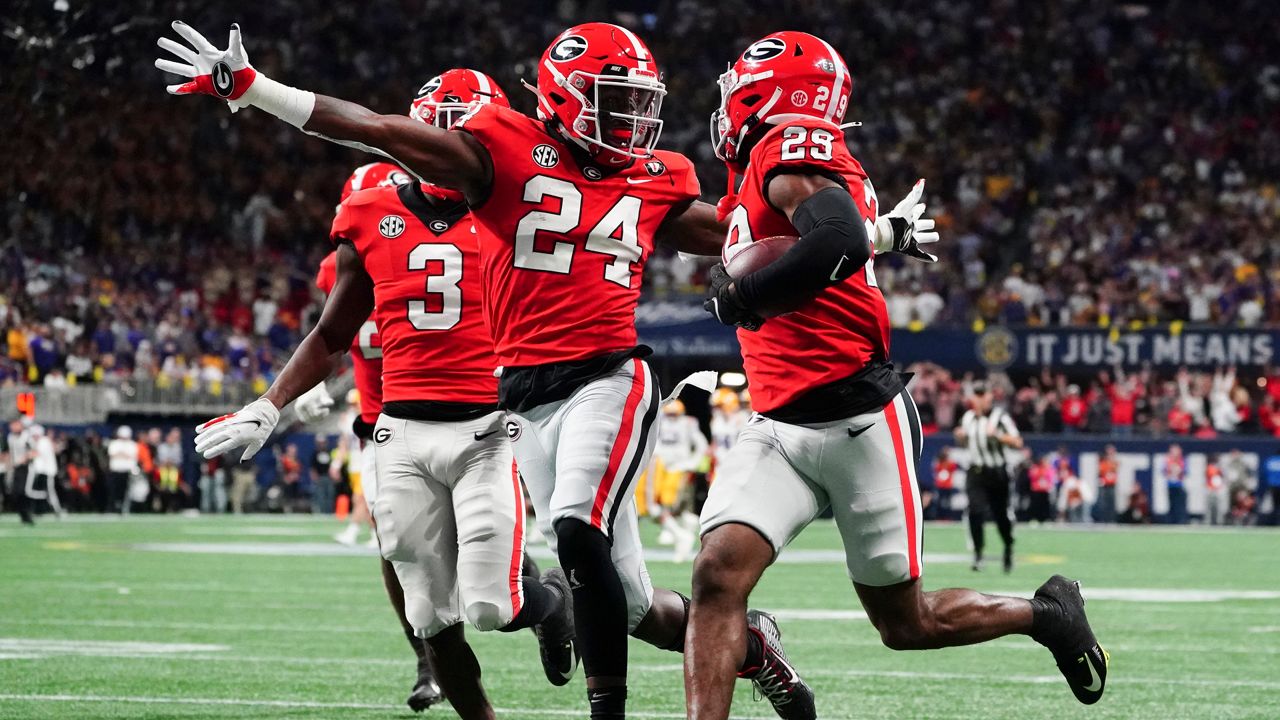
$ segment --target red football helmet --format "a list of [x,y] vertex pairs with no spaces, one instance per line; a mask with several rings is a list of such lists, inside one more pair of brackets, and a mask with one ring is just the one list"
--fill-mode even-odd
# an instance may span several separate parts
[[394,164],[383,162],[376,162],[361,166],[354,171],[344,185],[341,196],[341,201],[345,201],[352,193],[361,190],[381,186],[405,184],[412,180],[411,176],[402,169]]
[[749,133],[763,123],[777,124],[801,117],[825,119],[838,125],[844,120],[852,87],[852,81],[846,62],[826,41],[804,32],[784,31],[772,34],[752,44],[719,79],[721,106],[711,115],[711,133],[716,156],[729,163],[740,164],[747,160],[740,153]]
[[659,118],[662,99],[666,93],[656,62],[643,42],[628,29],[608,23],[587,23],[572,27],[560,34],[542,55],[537,79],[538,115],[540,119],[557,121],[568,138],[604,162],[623,164],[634,158],[649,158],[660,135],[663,123]]
[[493,103],[506,107],[510,107],[507,97],[494,80],[485,74],[475,70],[455,68],[446,71],[431,79],[418,90],[417,96],[411,104],[409,116],[444,129],[450,128],[455,121],[477,104]]

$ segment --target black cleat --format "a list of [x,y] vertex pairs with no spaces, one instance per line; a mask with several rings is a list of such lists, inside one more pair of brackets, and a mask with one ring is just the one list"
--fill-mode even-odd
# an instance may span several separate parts
[[1054,575],[1037,590],[1033,599],[1034,614],[1032,638],[1050,650],[1059,668],[1076,698],[1083,704],[1094,704],[1103,696],[1110,658],[1109,653],[1099,645],[1086,617],[1079,583],[1059,575]]
[[430,707],[443,701],[444,696],[434,677],[428,660],[424,657],[419,659],[418,666],[418,679],[411,693],[406,702],[409,708],[415,712],[422,712]]
[[781,642],[781,634],[775,618],[770,614],[757,610],[748,610],[747,615],[748,631],[756,634],[760,637],[764,653],[764,660],[760,667],[745,669],[738,676],[752,681],[758,696],[768,700],[777,714],[785,720],[817,720],[814,692],[800,677],[788,660]]
[[1003,570],[1005,574],[1012,573],[1014,562],[1013,548],[1012,544],[1009,544],[1004,547],[1003,560]]
[[541,660],[547,680],[554,686],[564,686],[573,678],[579,663],[575,640],[572,589],[561,568],[551,568],[542,575],[541,582],[562,596],[563,604],[559,611],[551,615],[533,628],[539,642]]

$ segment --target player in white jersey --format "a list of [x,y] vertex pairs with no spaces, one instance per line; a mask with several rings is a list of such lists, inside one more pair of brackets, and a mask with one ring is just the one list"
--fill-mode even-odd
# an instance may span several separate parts
[[708,443],[699,426],[697,419],[686,414],[684,403],[675,398],[664,405],[652,461],[644,481],[645,503],[651,516],[656,517],[663,530],[658,542],[675,546],[674,562],[683,562],[689,558],[696,543],[698,524],[697,516],[692,512],[693,502],[692,476],[707,454]]

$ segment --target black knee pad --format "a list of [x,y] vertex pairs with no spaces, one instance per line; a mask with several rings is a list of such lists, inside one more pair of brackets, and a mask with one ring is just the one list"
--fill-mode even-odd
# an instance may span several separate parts
[[577,519],[565,518],[555,523],[560,563],[568,578],[574,594],[574,609],[578,648],[581,655],[586,676],[625,677],[627,664],[627,600],[621,580],[613,563],[610,542],[603,532]]

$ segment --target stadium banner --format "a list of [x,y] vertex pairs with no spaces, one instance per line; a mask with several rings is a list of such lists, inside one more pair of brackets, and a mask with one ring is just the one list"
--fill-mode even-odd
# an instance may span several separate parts
[[[1140,485],[1149,497],[1151,510],[1157,521],[1165,520],[1169,512],[1168,482],[1164,475],[1165,458],[1171,444],[1179,444],[1187,461],[1184,485],[1187,498],[1187,512],[1191,515],[1204,515],[1208,508],[1209,491],[1206,482],[1206,468],[1212,459],[1224,459],[1233,451],[1240,451],[1242,460],[1258,480],[1259,510],[1265,514],[1271,509],[1264,467],[1270,458],[1280,458],[1280,439],[1261,436],[1239,436],[1205,440],[1177,437],[1128,438],[1092,435],[1031,435],[1023,436],[1034,459],[1054,452],[1066,456],[1075,472],[1093,492],[1092,497],[1097,498],[1099,461],[1107,445],[1115,445],[1117,452],[1118,476],[1116,486],[1116,512],[1123,511],[1135,484]],[[950,456],[964,468],[968,464],[967,450],[956,448],[950,432],[925,436],[918,474],[922,487],[932,487],[933,463],[941,449],[950,448]],[[1011,467],[1016,457],[1010,452]]]
[[641,343],[652,347],[658,357],[682,357],[737,358],[740,352],[735,330],[718,322],[703,309],[700,302],[657,301],[641,303],[636,312],[637,326]]
[[[901,368],[915,362],[933,362],[954,371],[1003,370],[1037,370],[1046,366],[1067,371],[1121,367],[1132,368],[1147,364],[1163,368],[1191,367],[1205,369],[1220,367],[1260,368],[1280,360],[1280,329],[1255,329],[1207,326],[1191,327],[1172,325],[1152,329],[1132,330],[1097,328],[1045,328],[993,326],[979,332],[966,328],[930,328],[918,331],[899,329],[892,330],[891,357]],[[646,301],[637,308],[637,323],[642,343],[653,347],[658,356],[732,358],[740,353],[734,330],[712,319],[697,301]]]
[[1175,326],[1130,331],[1096,328],[1012,328],[996,326],[977,333],[967,329],[928,329],[916,332],[897,330],[893,332],[891,354],[896,363],[904,365],[919,361],[933,362],[953,370],[1037,370],[1046,366],[1064,371],[1102,369],[1116,366],[1132,368],[1146,364],[1164,368],[1188,367],[1206,369],[1229,366],[1261,368],[1275,361],[1280,354],[1280,330],[1219,327],[1181,327]]

